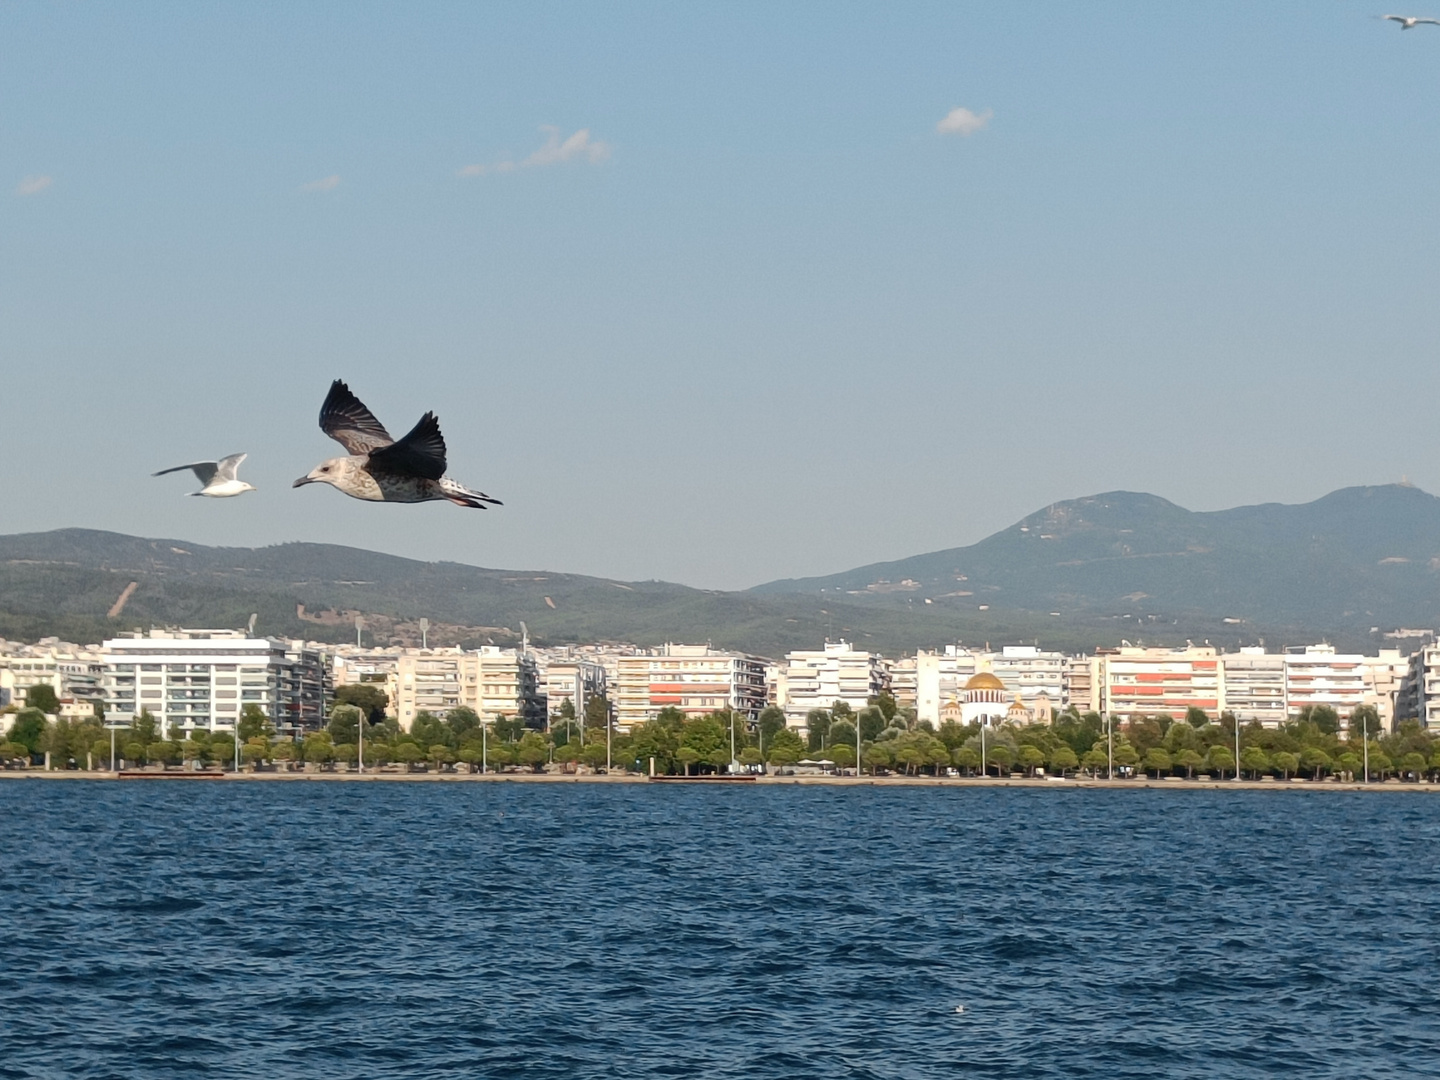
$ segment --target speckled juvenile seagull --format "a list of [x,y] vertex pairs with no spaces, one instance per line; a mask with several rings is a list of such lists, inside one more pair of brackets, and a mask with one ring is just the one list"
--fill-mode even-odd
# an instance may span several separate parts
[[334,380],[320,412],[319,423],[322,431],[341,444],[349,455],[324,461],[304,477],[294,481],[293,488],[317,482],[330,484],[349,496],[362,500],[410,503],[445,499],[461,506],[483,509],[489,504],[502,505],[499,500],[469,489],[444,475],[446,468],[446,446],[434,413],[428,411],[408,434],[397,442],[342,380]]
[[152,474],[158,476],[188,469],[193,471],[203,486],[200,491],[189,493],[196,496],[215,497],[233,497],[255,489],[252,485],[238,480],[237,475],[238,467],[248,455],[241,453],[225,457],[216,462],[198,462],[166,469]]

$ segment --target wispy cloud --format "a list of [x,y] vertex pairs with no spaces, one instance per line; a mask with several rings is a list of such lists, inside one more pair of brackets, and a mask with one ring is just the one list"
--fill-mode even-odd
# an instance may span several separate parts
[[329,192],[338,187],[341,182],[341,177],[336,174],[301,185],[301,192]]
[[988,108],[979,113],[963,107],[958,107],[951,110],[936,126],[936,131],[942,134],[957,134],[963,136],[969,136],[985,129],[994,115],[992,110]]
[[493,164],[471,164],[459,169],[459,175],[466,177],[474,177],[511,172],[521,169],[546,166],[575,160],[598,164],[608,159],[611,152],[610,144],[592,139],[589,129],[580,129],[562,140],[559,129],[552,126],[543,126],[539,129],[547,135],[545,144],[522,160],[507,159]]
[[15,189],[15,195],[23,197],[38,194],[42,192],[52,185],[53,177],[46,175],[31,175],[23,178]]

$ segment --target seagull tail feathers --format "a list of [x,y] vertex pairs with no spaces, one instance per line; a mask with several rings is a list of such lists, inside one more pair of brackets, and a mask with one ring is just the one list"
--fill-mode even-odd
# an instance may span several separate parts
[[442,486],[444,497],[456,505],[479,509],[487,509],[489,505],[503,505],[500,500],[491,497],[483,493],[474,491],[446,478]]

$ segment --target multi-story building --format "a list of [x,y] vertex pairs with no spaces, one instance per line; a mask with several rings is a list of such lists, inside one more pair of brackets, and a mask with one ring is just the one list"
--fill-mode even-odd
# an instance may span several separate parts
[[1221,711],[1231,712],[1243,723],[1258,722],[1267,727],[1277,727],[1287,718],[1285,657],[1280,654],[1266,653],[1262,647],[1242,647],[1237,654],[1222,654],[1222,676]]
[[1325,705],[1331,707],[1342,717],[1347,717],[1352,710],[1366,701],[1367,687],[1365,658],[1358,654],[1338,654],[1332,646],[1320,644],[1287,651],[1284,655],[1287,712],[1293,717],[1309,706]]
[[98,650],[61,642],[55,638],[46,638],[33,645],[0,641],[0,708],[13,704],[23,704],[28,688],[37,685],[49,686],[59,699],[69,699],[78,704],[77,714],[92,715],[94,705],[103,702],[103,656]]
[[766,705],[766,663],[761,658],[711,649],[707,646],[668,644],[657,649],[620,657],[613,704],[616,726],[625,731],[655,716],[663,708],[675,708],[690,717],[722,710],[732,710],[755,718]]
[[257,639],[229,630],[153,630],[146,636],[113,638],[103,643],[106,716],[120,721],[147,711],[160,723],[162,731],[232,730],[244,705],[255,704],[265,711],[278,732],[292,734],[320,727],[325,721],[331,690],[330,658],[316,646],[267,638]]
[[788,727],[804,728],[809,711],[828,708],[840,700],[856,711],[865,707],[871,697],[889,691],[885,664],[879,655],[855,649],[847,641],[827,642],[821,651],[797,651],[787,654],[785,667],[778,685],[779,706],[785,711]]
[[1034,721],[1047,722],[1068,704],[1068,674],[1071,659],[1060,652],[1045,652],[1034,646],[1004,646],[999,654],[987,654],[988,670],[1004,684],[1013,701],[1017,700]]
[[563,649],[535,650],[538,667],[539,690],[545,715],[552,718],[558,714],[567,700],[578,716],[582,716],[587,702],[592,698],[606,695],[608,685],[604,666],[592,658],[563,647]]
[[1105,705],[1109,714],[1127,719],[1164,713],[1179,718],[1193,705],[1216,717],[1220,708],[1220,660],[1214,647],[1154,648],[1123,646],[1117,649],[1099,650],[1103,660]]
[[442,718],[451,708],[468,707],[486,721],[507,717],[520,717],[528,727],[543,727],[544,720],[535,659],[522,650],[487,646],[467,652],[458,648],[405,649],[397,659],[397,718],[402,728],[408,732],[418,712],[425,711]]
[[405,650],[399,647],[360,648],[343,644],[335,648],[333,676],[336,688],[347,685],[360,684],[374,687],[386,695],[386,714],[398,717],[399,661]]
[[953,644],[940,651],[932,652],[921,650],[915,656],[915,707],[918,720],[937,726],[942,722],[941,711],[949,703],[959,702],[966,683],[977,670],[976,655]]

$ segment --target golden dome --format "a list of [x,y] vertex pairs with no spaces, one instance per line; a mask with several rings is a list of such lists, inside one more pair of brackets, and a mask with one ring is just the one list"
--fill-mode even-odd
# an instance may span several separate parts
[[1005,690],[1004,683],[990,672],[979,672],[970,678],[963,688],[967,691],[976,690]]

